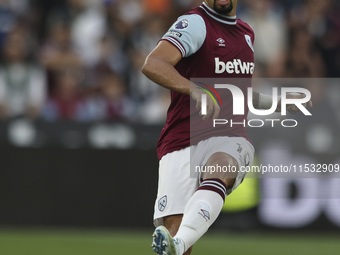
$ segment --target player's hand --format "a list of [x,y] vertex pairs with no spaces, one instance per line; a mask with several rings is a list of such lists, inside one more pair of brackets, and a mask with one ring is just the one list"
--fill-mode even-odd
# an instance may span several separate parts
[[[300,111],[298,107],[296,105],[292,104],[288,104],[286,108],[289,113],[294,114]],[[304,94],[287,94],[287,99],[301,99],[306,97],[306,95]],[[306,103],[302,104],[304,107],[308,107],[307,106],[311,108],[313,107],[312,101],[311,100]],[[277,106],[276,112],[281,112],[281,99],[280,99]]]
[[207,96],[207,114],[205,115],[203,115],[203,120],[205,121],[209,119],[211,117],[214,119],[218,118],[220,112],[220,108],[219,105],[215,104],[212,98],[204,91],[200,89],[197,85],[192,85],[191,88],[190,94],[192,98],[196,103],[196,108],[199,112],[200,110],[200,115],[202,115],[202,110],[201,112],[202,104],[202,95],[206,94]]

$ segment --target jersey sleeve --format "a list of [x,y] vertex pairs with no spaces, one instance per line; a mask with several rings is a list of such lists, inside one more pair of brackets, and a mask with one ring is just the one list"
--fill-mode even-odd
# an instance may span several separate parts
[[186,15],[179,17],[177,21],[171,26],[167,33],[163,36],[161,40],[165,40],[169,42],[175,46],[181,53],[183,57],[188,57],[196,52],[200,49],[204,42],[206,37],[206,26],[204,21],[201,16],[196,14]]

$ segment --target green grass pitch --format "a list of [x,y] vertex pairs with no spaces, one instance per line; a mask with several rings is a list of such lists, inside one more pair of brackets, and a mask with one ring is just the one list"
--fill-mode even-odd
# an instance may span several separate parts
[[[154,254],[150,248],[152,230],[148,231],[137,231],[117,230],[113,231],[67,230],[0,230],[0,254],[3,255],[126,255],[150,255]],[[322,234],[318,235],[278,234],[255,234],[209,233],[194,246],[193,255],[265,255],[269,254],[278,255],[331,255],[340,254],[340,235]]]

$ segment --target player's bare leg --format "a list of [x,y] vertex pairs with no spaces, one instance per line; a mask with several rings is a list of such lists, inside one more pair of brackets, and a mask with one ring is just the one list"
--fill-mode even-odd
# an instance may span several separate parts
[[[168,216],[164,218],[164,225],[168,230],[170,232],[171,236],[175,236],[177,233],[181,223],[183,216],[182,214],[178,215],[174,215]],[[192,247],[191,247],[182,255],[190,255],[192,250]]]
[[183,216],[184,215],[180,214],[178,215],[174,215],[168,216],[164,218],[164,225],[168,230],[172,236],[175,236],[178,230],[182,220]]

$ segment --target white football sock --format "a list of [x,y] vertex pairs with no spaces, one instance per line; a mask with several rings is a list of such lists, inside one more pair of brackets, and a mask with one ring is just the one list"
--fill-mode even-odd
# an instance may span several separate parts
[[188,202],[185,208],[183,218],[181,224],[177,233],[174,237],[174,239],[178,239],[182,242],[179,246],[182,254],[190,248],[208,229],[217,218],[224,204],[226,193],[226,186],[221,180],[217,179],[207,179],[202,182],[200,186]]

